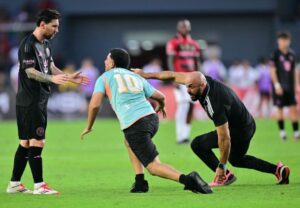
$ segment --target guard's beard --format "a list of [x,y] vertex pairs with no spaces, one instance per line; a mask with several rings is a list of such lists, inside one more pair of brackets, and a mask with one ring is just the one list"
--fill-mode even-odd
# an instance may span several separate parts
[[200,88],[197,93],[195,95],[191,95],[190,93],[190,96],[192,100],[192,101],[196,101],[200,99],[202,95],[201,90],[200,92]]

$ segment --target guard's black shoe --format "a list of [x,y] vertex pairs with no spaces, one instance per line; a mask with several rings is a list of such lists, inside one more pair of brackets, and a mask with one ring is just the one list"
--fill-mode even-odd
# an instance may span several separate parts
[[206,194],[213,193],[213,192],[210,186],[201,178],[197,172],[194,171],[190,173],[187,176],[191,177],[193,183],[190,187],[185,185],[184,190],[190,190],[196,193],[201,193]]
[[131,190],[129,191],[132,193],[144,193],[148,192],[149,188],[148,183],[145,179],[143,182],[135,182],[132,186]]

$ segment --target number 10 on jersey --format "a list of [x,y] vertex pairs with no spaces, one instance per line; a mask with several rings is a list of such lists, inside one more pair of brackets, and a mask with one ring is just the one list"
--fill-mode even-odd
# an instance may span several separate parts
[[137,93],[142,91],[142,84],[140,80],[136,77],[129,74],[123,74],[125,75],[117,74],[113,76],[117,82],[118,87],[118,91],[119,93],[123,93],[130,92]]

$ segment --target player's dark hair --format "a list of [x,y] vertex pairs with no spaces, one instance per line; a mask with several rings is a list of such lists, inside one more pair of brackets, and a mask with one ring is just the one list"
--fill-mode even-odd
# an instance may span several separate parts
[[111,49],[109,53],[110,53],[111,60],[112,58],[116,67],[124,68],[128,69],[130,64],[130,56],[126,50],[119,48],[113,48],[115,49]]
[[57,10],[49,9],[44,9],[46,10],[42,10],[38,13],[36,22],[37,26],[40,26],[40,23],[43,21],[47,24],[51,22],[52,20],[56,19],[60,19],[61,15],[60,14]]
[[291,39],[292,37],[290,33],[286,31],[281,31],[277,33],[277,39]]

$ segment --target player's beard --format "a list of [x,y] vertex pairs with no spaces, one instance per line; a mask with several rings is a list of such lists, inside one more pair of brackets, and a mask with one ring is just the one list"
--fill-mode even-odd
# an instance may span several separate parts
[[45,39],[49,40],[53,38],[55,38],[53,37],[57,34],[55,32],[52,34],[45,34],[44,37]]

